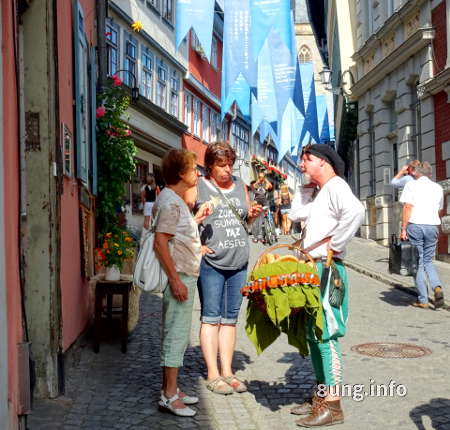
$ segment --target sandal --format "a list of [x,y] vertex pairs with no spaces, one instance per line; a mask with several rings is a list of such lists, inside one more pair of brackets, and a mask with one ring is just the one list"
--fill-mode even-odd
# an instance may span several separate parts
[[177,416],[186,417],[192,417],[197,414],[195,410],[188,407],[180,408],[176,408],[172,406],[172,403],[180,399],[178,393],[170,398],[166,398],[162,392],[160,400],[158,403],[159,409],[162,412],[170,412]]
[[[183,392],[184,396],[179,396],[180,400],[186,405],[191,405],[195,404],[199,402],[199,398],[196,396],[190,396]],[[178,387],[177,389],[177,394],[179,395],[180,392],[182,392]]]
[[233,375],[228,377],[224,377],[223,379],[234,391],[238,393],[242,393],[247,391],[247,388],[245,384],[235,376]]
[[[226,395],[234,393],[234,389],[228,384],[226,382],[222,377],[219,377],[213,380],[206,381],[206,388],[212,392],[218,394]],[[222,381],[224,384],[219,385]]]

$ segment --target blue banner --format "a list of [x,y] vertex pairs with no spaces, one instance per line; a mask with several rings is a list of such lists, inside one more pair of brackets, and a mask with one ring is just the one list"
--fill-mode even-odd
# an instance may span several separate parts
[[334,108],[333,95],[331,92],[326,95],[327,104],[328,118],[329,127],[330,141],[335,141],[335,135],[334,114]]
[[177,49],[191,28],[194,30],[209,62],[210,60],[214,18],[214,14],[215,0],[177,0],[176,9],[176,45]]
[[319,136],[317,118],[317,109],[315,91],[315,87],[313,67],[313,63],[302,63],[300,66],[300,74],[303,94],[303,98],[305,109],[305,121],[302,136],[302,145],[308,143],[312,140],[318,143],[319,141]]
[[325,95],[317,95],[316,98],[317,115],[318,127],[319,139],[319,143],[324,143],[330,140],[329,126],[328,119],[327,103]]
[[256,87],[255,71],[256,65],[250,51],[250,0],[227,0],[224,4],[223,58],[222,65],[222,119],[235,100],[237,102],[242,112],[249,112],[250,94],[250,87]]
[[276,91],[275,89],[272,62],[272,57],[268,41],[266,40],[258,58],[257,93],[257,97],[252,96],[252,133],[253,135],[262,121],[265,120],[270,123],[277,122],[278,117]]
[[288,48],[289,52],[292,48],[292,41],[289,29],[291,18],[290,0],[251,0],[251,15],[252,29],[251,40],[252,52],[255,58],[258,56],[272,28],[279,33],[284,43]]
[[290,98],[284,112],[281,122],[280,141],[278,157],[279,162],[288,152],[295,155],[298,148],[304,124],[304,117],[292,100]]

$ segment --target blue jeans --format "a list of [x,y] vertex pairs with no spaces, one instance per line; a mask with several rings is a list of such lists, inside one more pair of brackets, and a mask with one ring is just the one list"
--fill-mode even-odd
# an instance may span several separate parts
[[199,294],[201,305],[201,322],[211,324],[236,324],[243,297],[239,289],[245,285],[247,274],[247,265],[238,270],[222,270],[212,266],[202,259],[198,284]]
[[409,223],[407,226],[407,234],[411,244],[417,247],[419,256],[418,267],[415,279],[416,288],[418,289],[418,299],[420,303],[428,303],[428,295],[427,286],[425,280],[425,272],[428,277],[431,287],[433,290],[437,287],[442,285],[432,260],[434,256],[438,237],[438,227],[434,225],[415,224]]

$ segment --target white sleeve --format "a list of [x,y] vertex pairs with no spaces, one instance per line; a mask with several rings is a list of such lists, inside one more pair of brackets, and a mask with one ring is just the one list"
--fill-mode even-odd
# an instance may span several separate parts
[[412,191],[413,186],[413,182],[408,182],[405,186],[401,194],[399,201],[402,203],[414,204],[414,194]]
[[330,246],[334,251],[341,252],[345,249],[346,245],[353,237],[364,220],[365,214],[365,210],[363,205],[353,194],[349,187],[346,189],[342,188],[336,189],[331,198],[333,207],[335,208],[338,221],[338,223],[330,242]]
[[296,192],[291,204],[291,208],[289,212],[288,217],[291,221],[296,222],[304,220],[309,216],[312,201],[313,201],[312,197],[314,190],[313,188],[301,188],[300,192]]

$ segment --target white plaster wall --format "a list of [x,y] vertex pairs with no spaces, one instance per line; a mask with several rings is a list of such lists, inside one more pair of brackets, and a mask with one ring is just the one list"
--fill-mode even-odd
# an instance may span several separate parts
[[[143,4],[137,0],[113,0],[114,3],[135,21],[141,21],[143,25],[143,30],[162,46],[162,48],[175,58],[187,68],[187,44],[185,43],[180,45],[180,50],[176,50],[175,43],[175,34],[174,29],[165,23],[163,19],[144,4]],[[175,9],[173,12],[175,17]]]
[[[413,113],[410,106],[412,98],[411,92],[412,88],[408,83],[414,83],[421,66],[427,65],[428,59],[428,51],[426,48],[389,75],[384,77],[375,87],[371,89],[359,99],[359,121],[358,125],[360,152],[360,171],[361,199],[369,197],[370,189],[369,182],[371,177],[370,148],[370,142],[368,133],[367,110],[373,106],[375,131],[376,173],[376,197],[381,197],[384,206],[377,208],[377,226],[373,229],[366,228],[361,231],[367,235],[369,231],[377,236],[371,237],[387,245],[390,234],[394,233],[397,223],[395,212],[392,202],[392,187],[384,183],[384,169],[389,169],[391,178],[394,170],[393,143],[397,141],[398,155],[398,169],[414,157],[418,156],[414,154]],[[421,127],[422,147],[421,160],[429,161],[434,167],[435,163],[434,148],[434,116],[432,98],[421,100]],[[391,129],[388,102],[394,97],[397,127],[394,134],[389,133]]]
[[[0,214],[2,214],[2,221],[0,224],[0,422],[4,428],[9,428],[8,424],[9,420],[8,415],[8,367],[7,344],[8,340],[7,331],[7,315],[6,292],[5,269],[5,260],[4,223],[4,163],[3,154],[4,148],[3,133],[0,133]],[[0,124],[4,124],[3,107],[3,58],[0,54]],[[2,11],[0,7],[0,45],[2,45]]]
[[132,126],[133,126],[150,136],[175,148],[181,148],[181,137],[170,131],[154,121],[152,119],[138,111],[130,107],[127,112],[124,119]]

